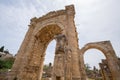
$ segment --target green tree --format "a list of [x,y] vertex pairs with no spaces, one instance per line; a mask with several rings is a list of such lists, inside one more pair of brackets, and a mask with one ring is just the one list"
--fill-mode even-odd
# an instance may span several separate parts
[[46,71],[49,67],[49,65],[44,65],[43,70]]
[[0,49],[0,52],[4,52],[4,47],[3,45]]
[[90,67],[88,63],[86,63],[85,66],[85,70],[88,71],[89,71],[91,67]]
[[11,69],[14,62],[14,58],[9,58],[11,59],[3,60],[0,59],[0,69]]

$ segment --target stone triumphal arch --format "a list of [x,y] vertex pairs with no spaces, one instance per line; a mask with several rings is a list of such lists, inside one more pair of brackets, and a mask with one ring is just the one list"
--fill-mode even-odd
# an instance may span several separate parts
[[[58,62],[54,61],[54,70],[56,70],[57,71],[53,72],[53,79],[55,80],[58,78],[60,78],[60,80],[65,80],[63,79],[70,80],[79,80],[80,78],[78,54],[78,42],[76,30],[74,22],[74,18],[75,14],[74,7],[72,4],[71,6],[67,6],[66,5],[65,10],[54,11],[47,14],[39,18],[34,17],[36,18],[31,19],[31,22],[29,26],[29,29],[21,46],[17,54],[17,56],[14,64],[12,68],[12,70],[10,74],[9,79],[12,80],[15,78],[16,78],[19,80],[41,80],[43,65],[45,54],[46,49],[50,41],[56,38],[57,44],[55,55],[55,60],[58,60],[59,62],[58,64]],[[56,58],[61,57],[61,62]],[[64,63],[62,62],[63,60],[62,59],[66,59],[64,61],[65,61]],[[58,67],[59,64],[60,62],[60,64],[62,66]],[[69,55],[68,57],[65,55]],[[58,68],[57,70],[57,66]]]
[[75,12],[74,10],[74,6],[72,5],[65,7],[65,10],[62,10],[50,12],[47,14],[39,18],[32,18],[30,23],[29,28],[24,39],[20,48],[17,54],[16,59],[12,68],[8,76],[8,80],[41,80],[43,69],[43,64],[45,56],[45,52],[47,47],[50,42],[54,39],[56,40],[56,47],[55,54],[54,63],[53,67],[52,80],[86,80],[86,76],[85,72],[84,67],[83,55],[85,51],[91,48],[96,48],[100,50],[104,53],[106,57],[109,62],[110,69],[112,73],[113,77],[113,80],[120,80],[120,75],[119,73],[120,69],[118,65],[117,59],[114,51],[109,41],[105,42],[94,43],[90,43],[86,45],[81,49],[79,49],[78,45],[78,41],[76,29],[74,21]]
[[84,58],[83,60],[84,56],[84,53],[89,49],[97,49],[101,51],[105,56],[107,60],[108,64],[108,66],[112,75],[112,80],[119,80],[120,79],[120,75],[119,74],[120,70],[119,67],[120,69],[119,62],[113,48],[110,42],[111,41],[100,41],[102,42],[98,42],[90,43],[86,44],[82,49],[81,48],[79,52],[80,62],[81,69],[82,79],[85,80],[86,80],[86,74],[84,66]]

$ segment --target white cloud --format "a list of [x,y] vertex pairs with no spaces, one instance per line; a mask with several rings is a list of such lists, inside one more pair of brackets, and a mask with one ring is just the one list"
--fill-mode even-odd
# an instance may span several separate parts
[[[28,26],[27,26],[29,23],[31,18],[36,16],[39,17],[45,14],[50,11],[62,9],[64,9],[64,6],[71,4],[75,4],[75,8],[76,12],[75,21],[79,35],[78,34],[80,48],[84,46],[87,43],[93,41],[91,42],[97,41],[110,40],[118,56],[120,57],[120,51],[119,46],[120,48],[120,44],[119,40],[120,40],[119,34],[120,36],[120,22],[119,24],[120,18],[120,13],[119,8],[120,10],[120,4],[119,6],[120,1],[118,0],[54,0],[56,1],[48,0],[9,0],[7,1],[3,0],[5,1],[0,1],[0,38],[0,46],[5,45],[6,48],[10,50],[10,52],[14,53],[15,54],[20,46],[23,39],[28,28]],[[54,48],[51,48],[48,50],[52,49]],[[49,50],[48,52],[49,55]]]
[[0,29],[1,27],[0,31],[1,35],[0,33],[1,38],[0,40],[1,44],[0,42],[1,47],[3,45],[5,45],[6,48],[10,50],[11,53],[16,54],[17,51],[19,47],[20,46],[23,39],[28,28],[27,24],[28,26],[30,22],[30,19],[35,16],[40,15],[42,14],[42,10],[41,10],[40,14],[37,10],[34,6],[35,5],[30,4],[32,5],[28,6],[23,5],[22,3],[24,3],[23,1],[19,6],[20,7],[17,7],[13,5],[8,5],[10,6],[4,5],[1,4],[0,7],[1,14],[0,12]]
[[[80,48],[84,46],[86,44],[90,42],[102,41],[106,40],[110,40],[117,55],[118,56],[120,57],[120,51],[119,46],[120,48],[120,41],[119,43],[120,37],[119,38],[120,32],[120,26],[119,28],[120,24],[119,22],[120,20],[120,10],[119,12],[120,7],[119,3],[120,1],[116,0],[98,0],[94,1],[89,0],[88,2],[84,2],[88,0],[84,0],[82,3],[82,0],[80,1],[75,1],[79,3],[80,4],[76,4],[76,15],[75,22],[76,20],[77,29],[78,33],[79,41]],[[94,58],[92,59],[91,57],[88,57],[92,55],[87,53],[89,53],[91,52],[86,52],[87,54],[87,59],[86,58],[87,63],[88,63],[92,64],[92,67],[94,63],[95,66],[96,64],[95,62],[91,62],[91,58],[92,60],[97,58],[92,57]],[[97,52],[93,52],[94,54],[98,54]],[[98,57],[102,58],[104,57],[100,56]],[[89,2],[90,1],[92,2]]]

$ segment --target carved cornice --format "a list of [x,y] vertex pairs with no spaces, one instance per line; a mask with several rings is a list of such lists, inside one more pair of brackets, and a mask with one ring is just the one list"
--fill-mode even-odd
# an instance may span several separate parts
[[38,22],[48,19],[53,18],[57,16],[64,15],[66,14],[66,11],[64,10],[60,10],[58,11],[54,11],[50,12],[45,15],[41,16],[43,17],[38,18],[37,22]]
[[37,18],[35,17],[31,19],[31,23],[35,23],[43,21],[47,19],[53,18],[60,15],[65,15],[66,14],[66,10],[61,10],[57,11],[53,11],[48,13],[47,14],[42,16],[42,17]]
[[65,7],[67,9],[63,10],[54,11],[47,13],[47,14],[42,16],[42,17],[37,18],[35,17],[31,19],[31,22],[29,26],[33,26],[37,23],[48,19],[53,18],[57,16],[66,15],[68,15],[68,13],[71,14],[75,15],[73,14],[75,14],[74,7],[73,5],[70,5]]

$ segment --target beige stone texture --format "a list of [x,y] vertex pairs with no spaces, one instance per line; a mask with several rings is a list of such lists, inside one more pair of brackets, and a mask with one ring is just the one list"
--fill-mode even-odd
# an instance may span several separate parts
[[[70,80],[80,80],[79,64],[78,53],[78,42],[76,30],[74,22],[74,14],[75,16],[74,6],[72,5],[65,7],[65,10],[54,11],[47,14],[39,18],[34,17],[36,18],[31,19],[31,22],[29,26],[28,32],[27,32],[22,44],[17,54],[15,62],[10,73],[9,80],[14,80],[12,79],[16,78],[20,80],[41,80],[43,69],[43,64],[45,56],[45,52],[48,45],[54,38],[60,34],[64,35],[67,39],[66,51],[69,52],[67,48],[69,45],[69,47],[71,51],[70,59],[72,59],[72,63],[70,60],[66,65],[68,69],[67,68],[65,73],[65,63],[62,62],[66,53],[64,49],[62,53],[59,51],[58,53],[60,54],[56,54],[55,64],[55,68],[54,68],[57,73],[56,72],[54,77],[56,77],[57,78],[51,80],[56,80],[60,78],[62,80],[67,80],[64,78],[68,78]],[[59,64],[59,65],[56,64],[58,60]],[[59,62],[58,57],[60,57],[60,61]]]
[[99,63],[101,70],[102,76],[103,78],[101,79],[106,80],[113,80],[111,72],[109,68],[107,60],[102,60],[102,63]]
[[100,42],[95,42],[86,44],[82,49],[81,48],[79,52],[80,56],[79,55],[80,59],[80,65],[81,67],[80,68],[82,80],[86,80],[86,74],[84,66],[84,58],[83,58],[85,51],[87,51],[89,49],[97,49],[101,51],[101,53],[102,51],[105,56],[108,63],[109,68],[112,76],[112,80],[120,80],[120,68],[118,59],[112,46],[110,42],[111,41],[102,41]]

